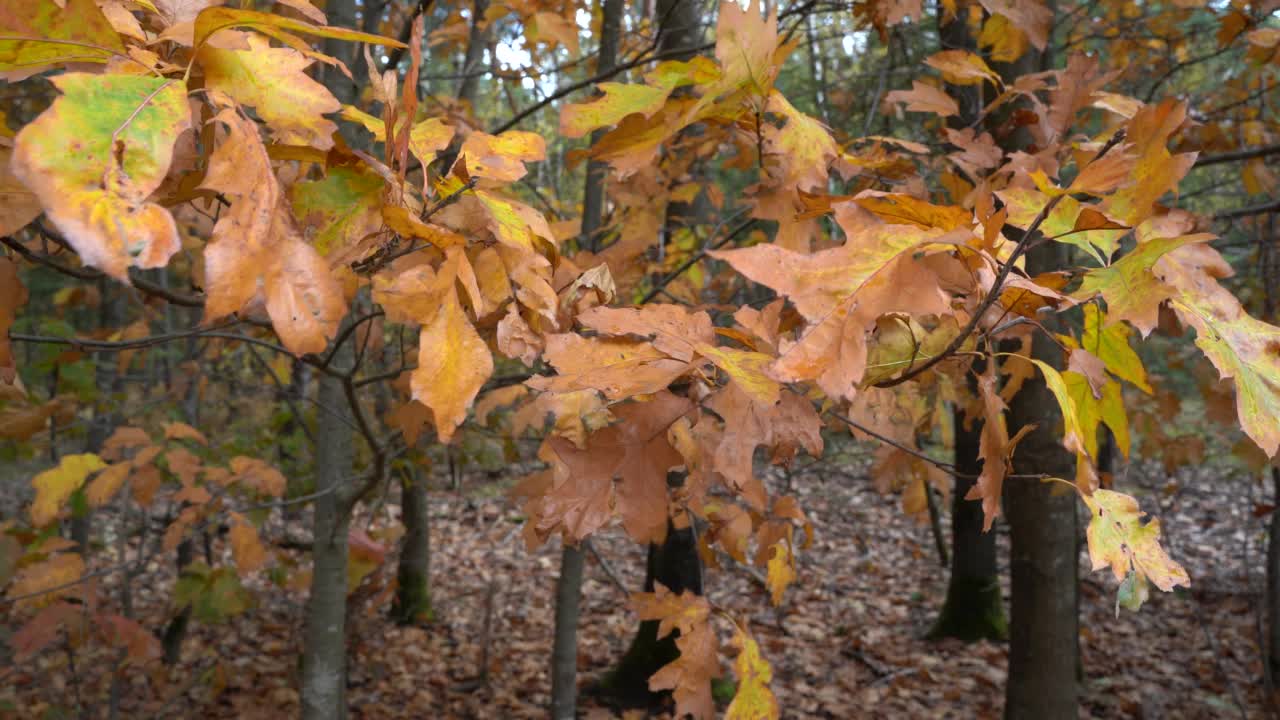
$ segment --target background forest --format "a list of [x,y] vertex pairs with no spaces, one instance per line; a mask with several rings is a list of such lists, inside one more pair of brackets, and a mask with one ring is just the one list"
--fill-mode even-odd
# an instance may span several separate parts
[[1280,465],[1280,199],[1280,1],[792,0],[0,0],[0,644],[0,718],[853,717],[1280,717]]

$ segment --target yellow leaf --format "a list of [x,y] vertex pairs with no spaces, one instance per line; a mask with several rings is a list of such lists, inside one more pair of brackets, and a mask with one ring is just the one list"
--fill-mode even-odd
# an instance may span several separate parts
[[493,360],[490,350],[466,317],[455,293],[449,292],[445,296],[433,318],[421,328],[419,343],[418,367],[411,376],[411,386],[414,399],[431,408],[437,432],[442,442],[449,442],[455,430],[466,418],[467,412],[480,389],[493,372]]
[[739,652],[734,662],[735,674],[738,680],[737,691],[725,714],[726,720],[777,720],[780,716],[779,703],[769,687],[772,677],[772,667],[762,656],[758,644],[741,625],[735,624],[735,632],[732,642]]
[[767,369],[775,359],[773,356],[762,353],[715,346],[701,343],[695,346],[697,352],[710,360],[727,373],[747,395],[757,402],[770,407],[779,401],[781,384],[767,374]]
[[107,466],[96,454],[85,453],[64,456],[57,466],[38,474],[32,481],[36,496],[30,508],[30,515],[34,525],[43,526],[55,519],[61,507],[84,483],[89,474]]
[[781,540],[773,545],[773,552],[767,564],[767,582],[770,592],[771,601],[774,606],[778,606],[781,602],[785,590],[796,578],[793,556],[791,552],[789,542],[785,540]]
[[999,75],[992,70],[980,56],[966,50],[946,50],[934,54],[925,60],[926,64],[940,71],[947,82],[957,85],[973,85],[989,82],[998,85],[1002,84]]
[[1092,569],[1097,570],[1110,566],[1117,580],[1125,580],[1131,571],[1138,573],[1162,590],[1168,592],[1178,585],[1190,586],[1189,576],[1178,563],[1170,559],[1159,543],[1160,527],[1158,518],[1144,524],[1141,519],[1144,514],[1133,497],[1121,493],[1105,490],[1098,490],[1082,497],[1092,513],[1087,533]]
[[341,105],[329,90],[306,74],[306,69],[313,61],[291,48],[272,47],[268,39],[256,33],[230,32],[219,35],[217,41],[205,44],[199,51],[198,59],[205,72],[205,87],[223,92],[243,105],[252,106],[272,131],[276,142],[288,145],[308,145],[325,151],[333,147],[332,136],[338,126],[323,115],[339,111]]

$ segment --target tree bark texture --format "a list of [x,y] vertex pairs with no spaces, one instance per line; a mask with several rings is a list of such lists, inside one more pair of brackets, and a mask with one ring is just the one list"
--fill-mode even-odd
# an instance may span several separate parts
[[433,613],[431,598],[430,572],[429,497],[426,479],[414,468],[406,468],[401,478],[402,520],[405,531],[400,553],[397,574],[398,583],[396,596],[392,609],[392,616],[398,624],[407,625],[431,620]]

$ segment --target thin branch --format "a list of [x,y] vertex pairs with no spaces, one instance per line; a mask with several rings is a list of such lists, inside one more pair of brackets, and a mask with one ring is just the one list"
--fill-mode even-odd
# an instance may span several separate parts
[[1220,164],[1254,159],[1280,153],[1280,143],[1260,146],[1219,153],[1200,156],[1196,161],[1194,168],[1198,168]]

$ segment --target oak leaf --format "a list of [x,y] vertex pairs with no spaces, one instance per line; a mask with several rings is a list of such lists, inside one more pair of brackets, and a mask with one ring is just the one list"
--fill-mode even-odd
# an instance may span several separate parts
[[63,456],[55,467],[37,474],[31,482],[37,494],[29,509],[32,523],[39,527],[46,525],[56,518],[64,503],[82,486],[89,475],[107,466],[96,454],[84,453]]
[[1141,519],[1144,514],[1133,497],[1108,490],[1097,490],[1083,497],[1091,512],[1091,519],[1086,532],[1093,571],[1110,566],[1117,580],[1124,580],[1133,571],[1167,593],[1177,585],[1190,586],[1189,577],[1181,565],[1171,559],[1159,544],[1160,524],[1157,518],[1143,524]]

